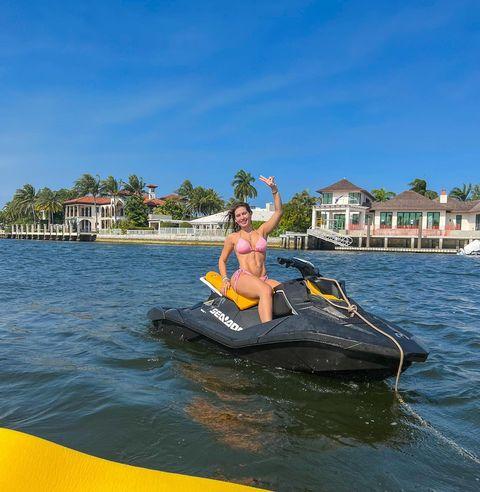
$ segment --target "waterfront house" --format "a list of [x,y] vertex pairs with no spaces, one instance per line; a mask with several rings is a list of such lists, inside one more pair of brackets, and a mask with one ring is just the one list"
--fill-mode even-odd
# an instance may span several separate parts
[[314,206],[312,212],[312,226],[311,233],[322,239],[322,231],[329,233],[328,237],[332,239],[332,232],[338,236],[339,240],[347,236],[352,239],[352,246],[398,247],[405,248],[446,248],[457,249],[480,236],[480,200],[468,201],[464,202],[451,197],[443,190],[438,198],[433,200],[410,190],[405,191],[384,202],[374,202],[372,194],[344,179],[320,190],[320,203]]
[[313,207],[312,216],[312,228],[322,228],[337,231],[357,229],[363,228],[369,208],[374,198],[368,191],[352,183],[345,178],[331,185],[316,191],[320,194],[319,203]]
[[[113,228],[118,221],[125,219],[124,206],[129,194],[125,192],[120,192],[119,196],[115,197],[111,196],[101,196],[94,199],[91,195],[64,201],[64,219],[66,227],[72,225],[80,232],[91,232]],[[155,207],[163,205],[167,199],[180,199],[179,195],[175,194],[171,194],[156,198],[156,191],[157,185],[147,185],[148,192],[143,195],[144,202],[152,212]]]
[[[373,216],[373,235],[388,237],[404,238],[413,236],[430,239],[429,243],[430,247],[443,247],[446,238],[451,246],[452,240],[472,240],[480,235],[480,200],[463,202],[457,199],[449,197],[443,189],[438,199],[432,200],[409,189],[384,202],[375,202],[371,205],[370,212]],[[384,242],[388,245],[388,239]]]
[[412,228],[421,228],[425,231],[449,231],[458,230],[471,231],[480,230],[479,217],[475,215],[475,210],[480,211],[480,201],[462,201],[448,196],[443,189],[438,199],[432,200],[410,190],[404,192],[385,202],[374,202],[369,210],[375,213],[374,226],[378,229],[398,230]]
[[[86,196],[68,200],[64,202],[64,222],[66,226],[71,226],[79,232],[90,232],[95,231],[99,228],[104,228],[114,220],[113,208],[116,208],[115,215],[116,219],[120,220],[124,218],[124,201],[118,197],[114,203],[113,197],[99,197]],[[101,227],[96,227],[95,219],[97,223]]]
[[[221,212],[189,221],[192,227],[198,230],[216,230],[225,229],[227,225],[227,211],[223,211]],[[257,207],[252,206],[252,221],[266,222],[268,220],[272,217],[275,209],[273,203],[267,203],[265,208]]]

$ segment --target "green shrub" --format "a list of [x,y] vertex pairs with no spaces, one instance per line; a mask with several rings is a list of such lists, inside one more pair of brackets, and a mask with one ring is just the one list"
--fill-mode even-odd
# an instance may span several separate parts
[[148,213],[149,211],[147,205],[145,205],[143,197],[138,195],[132,195],[127,198],[125,205],[125,214],[127,218],[127,222],[134,227],[146,227],[148,224]]

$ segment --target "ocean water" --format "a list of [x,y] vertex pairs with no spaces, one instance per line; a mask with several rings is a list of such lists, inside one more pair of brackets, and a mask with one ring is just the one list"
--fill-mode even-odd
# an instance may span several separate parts
[[[160,305],[187,306],[208,296],[208,290],[197,277],[216,266],[220,248],[202,247],[0,240],[0,425],[30,433],[97,456],[149,468],[233,481],[278,490],[480,490],[480,258],[435,255],[380,253],[294,252],[316,264],[323,274],[345,280],[348,292],[366,309],[411,331],[431,353],[427,363],[414,365],[402,375],[399,385],[404,404],[392,393],[393,382],[353,383],[261,367],[197,345],[162,340],[155,336],[145,316],[149,308]],[[269,275],[280,280],[295,276],[295,271],[282,269],[274,259],[293,252],[271,250],[267,259]]]

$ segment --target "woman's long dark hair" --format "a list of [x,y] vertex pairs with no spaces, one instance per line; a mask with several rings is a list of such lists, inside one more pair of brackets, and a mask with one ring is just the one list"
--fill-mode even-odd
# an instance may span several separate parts
[[251,214],[253,213],[249,204],[245,202],[237,202],[229,209],[226,215],[227,221],[226,235],[229,231],[238,232],[240,229],[240,227],[235,220],[235,213],[237,208],[244,207]]

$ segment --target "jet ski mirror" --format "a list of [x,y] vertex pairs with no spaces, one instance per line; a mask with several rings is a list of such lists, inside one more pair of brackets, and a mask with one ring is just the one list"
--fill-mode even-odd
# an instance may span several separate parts
[[293,267],[300,271],[300,272],[305,279],[313,277],[319,277],[320,273],[318,269],[311,263],[305,260],[296,257],[292,258],[281,257],[277,257],[277,260],[280,265],[284,265],[286,268]]

